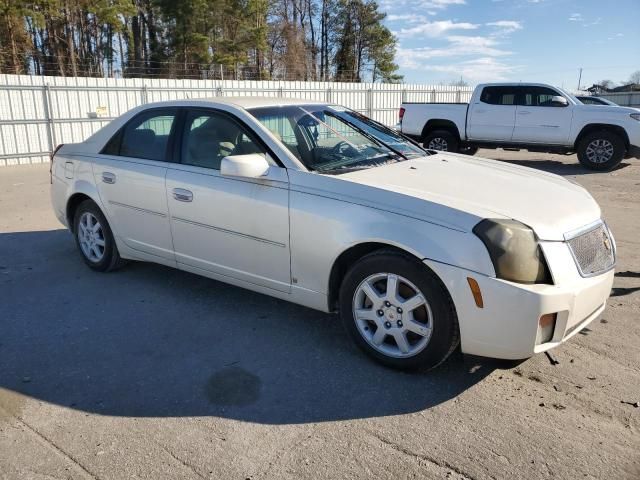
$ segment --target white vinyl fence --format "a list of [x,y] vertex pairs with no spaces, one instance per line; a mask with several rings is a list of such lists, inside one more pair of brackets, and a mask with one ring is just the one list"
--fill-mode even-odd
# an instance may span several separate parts
[[621,106],[628,106],[636,108],[640,108],[640,91],[633,92],[624,92],[606,93],[598,94],[597,96],[604,98],[613,102]]
[[223,96],[254,96],[291,97],[332,102],[357,110],[387,125],[397,124],[399,106],[403,101],[416,102],[467,102],[470,98],[473,88],[436,85],[267,81],[135,79],[122,79],[59,77],[44,77],[2,74],[0,78],[0,166],[43,162],[48,161],[50,152],[59,144],[80,142],[114,118],[141,104],[166,100]]

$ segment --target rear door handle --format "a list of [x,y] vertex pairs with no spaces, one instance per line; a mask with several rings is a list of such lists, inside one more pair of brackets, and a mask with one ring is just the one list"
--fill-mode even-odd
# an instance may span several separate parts
[[116,175],[110,172],[103,172],[102,175],[102,179],[103,183],[112,184],[116,182]]
[[518,111],[518,114],[521,115],[527,115],[531,113],[531,111]]
[[178,201],[185,202],[192,202],[193,198],[193,193],[190,191],[185,189],[179,188],[174,188],[172,192],[174,199]]

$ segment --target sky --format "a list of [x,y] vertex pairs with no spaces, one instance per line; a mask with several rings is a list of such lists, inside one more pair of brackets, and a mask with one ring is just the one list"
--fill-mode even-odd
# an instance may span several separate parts
[[609,79],[619,84],[627,80],[632,72],[640,70],[640,0],[379,0],[380,10],[388,14],[384,22],[398,40],[396,60],[406,83],[448,83],[462,79],[472,85],[483,82],[500,81],[515,81],[547,83],[573,90],[578,87],[579,69],[583,68],[581,84],[583,88],[604,79]]

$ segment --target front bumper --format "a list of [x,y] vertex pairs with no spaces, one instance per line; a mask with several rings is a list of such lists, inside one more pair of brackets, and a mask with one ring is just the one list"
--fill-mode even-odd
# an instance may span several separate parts
[[[485,276],[456,267],[425,260],[425,264],[435,272],[445,283],[451,295],[457,311],[463,353],[503,359],[524,359],[557,346],[572,337],[599,316],[603,312],[612,287],[614,276],[614,270],[589,278],[566,275],[558,285],[523,285]],[[545,343],[536,344],[540,316],[557,312],[555,327],[551,340]],[[467,282],[468,277],[475,279],[480,287],[484,303],[482,308],[477,307]]]

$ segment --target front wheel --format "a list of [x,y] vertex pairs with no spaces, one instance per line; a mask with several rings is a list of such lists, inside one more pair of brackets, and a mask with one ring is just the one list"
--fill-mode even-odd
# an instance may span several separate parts
[[446,130],[436,130],[427,134],[423,139],[423,148],[430,150],[454,152],[458,152],[459,140],[455,135]]
[[339,303],[342,322],[356,344],[366,353],[384,365],[405,370],[427,370],[436,367],[446,360],[459,343],[459,333],[456,313],[448,293],[436,275],[420,262],[398,252],[383,250],[365,256],[350,269],[342,282]]
[[620,164],[624,157],[625,151],[625,145],[623,139],[618,135],[612,132],[605,130],[590,133],[586,135],[580,140],[577,150],[577,155],[580,162],[584,167],[598,171],[607,171],[611,170]]

